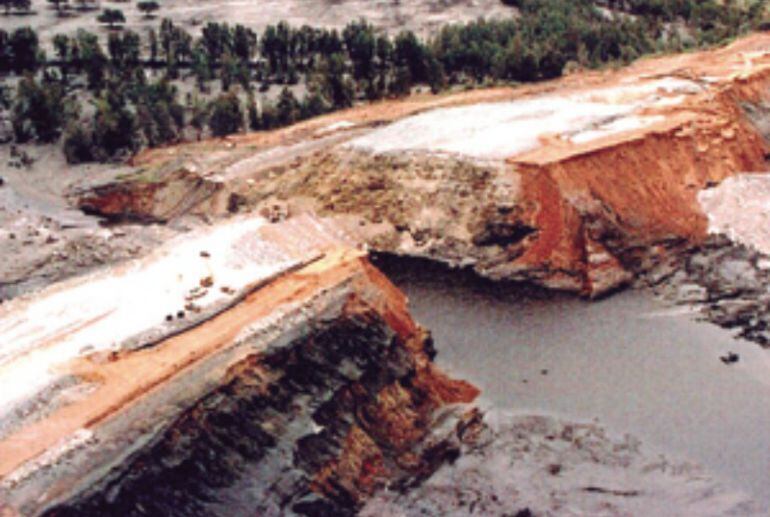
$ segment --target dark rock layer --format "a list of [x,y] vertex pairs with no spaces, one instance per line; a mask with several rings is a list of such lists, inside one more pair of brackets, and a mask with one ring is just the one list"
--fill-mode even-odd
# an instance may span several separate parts
[[375,310],[363,310],[351,301],[344,317],[331,321],[279,351],[256,354],[232,368],[223,385],[190,408],[153,443],[79,497],[50,511],[46,515],[230,515],[241,511],[256,515],[345,515],[353,513],[374,491],[396,481],[425,477],[457,453],[464,422],[458,411],[447,414],[449,425],[436,427],[434,411],[447,402],[470,401],[477,392],[466,384],[450,382],[425,364],[431,343],[429,335],[423,331],[407,341],[392,329]]

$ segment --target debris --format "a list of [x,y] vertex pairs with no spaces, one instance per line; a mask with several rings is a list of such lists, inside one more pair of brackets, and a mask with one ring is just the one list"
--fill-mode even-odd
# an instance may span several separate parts
[[213,286],[214,281],[212,276],[208,276],[203,278],[200,280],[200,286],[204,288],[209,288]]
[[200,256],[204,258],[210,258],[210,253],[204,250],[200,252]]
[[727,355],[721,356],[720,355],[720,359],[724,364],[728,364],[728,365],[737,363],[739,361],[740,357],[738,354],[731,351]]
[[641,492],[637,490],[624,490],[610,489],[601,487],[593,486],[589,486],[582,489],[586,492],[619,496],[624,497],[633,497],[641,495]]

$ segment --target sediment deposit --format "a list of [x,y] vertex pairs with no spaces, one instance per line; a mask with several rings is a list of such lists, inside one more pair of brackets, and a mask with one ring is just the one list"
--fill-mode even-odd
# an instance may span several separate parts
[[454,464],[444,466],[422,485],[408,492],[380,492],[361,511],[362,516],[400,515],[405,516],[437,515],[458,517],[470,515],[511,515],[524,517],[545,515],[574,516],[586,515],[597,516],[640,515],[758,516],[764,513],[742,493],[723,488],[696,465],[671,461],[661,456],[650,456],[633,436],[613,437],[597,424],[563,422],[553,417],[513,414],[497,411],[491,412],[472,440],[462,446],[463,453]]
[[698,192],[740,172],[764,170],[767,149],[765,113],[770,75],[769,35],[757,34],[712,51],[643,60],[624,70],[598,73],[581,72],[555,82],[521,88],[484,90],[437,97],[423,96],[360,107],[273,132],[152,151],[136,158],[137,175],[117,185],[103,185],[71,195],[83,208],[112,217],[135,217],[165,220],[179,213],[176,192],[200,192],[198,205],[184,207],[184,212],[220,215],[252,210],[284,217],[310,210],[330,219],[376,251],[429,258],[455,265],[471,266],[480,274],[494,279],[523,280],[596,297],[623,286],[664,258],[672,250],[700,243],[707,236],[708,221],[697,201]]

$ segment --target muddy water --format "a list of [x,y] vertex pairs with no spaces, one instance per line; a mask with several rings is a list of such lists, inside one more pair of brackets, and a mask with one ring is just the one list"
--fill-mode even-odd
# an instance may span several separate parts
[[[579,420],[597,420],[615,433],[632,433],[648,446],[664,453],[670,459],[700,462],[727,486],[745,491],[766,507],[770,507],[770,353],[751,343],[735,340],[729,332],[698,320],[683,310],[664,306],[649,294],[632,290],[595,303],[483,282],[466,275],[419,263],[379,261],[394,282],[409,295],[413,314],[434,333],[440,366],[453,375],[470,380],[484,390],[484,403],[504,408],[553,414]],[[740,363],[726,367],[718,358],[730,350],[740,354]]]

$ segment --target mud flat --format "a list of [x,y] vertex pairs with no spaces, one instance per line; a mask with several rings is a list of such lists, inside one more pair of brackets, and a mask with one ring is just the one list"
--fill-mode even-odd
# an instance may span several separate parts
[[[770,394],[770,358],[765,350],[709,323],[694,321],[695,313],[686,307],[661,304],[652,294],[632,290],[596,303],[512,286],[505,287],[423,263],[378,262],[410,299],[413,314],[432,328],[438,351],[437,362],[444,370],[473,382],[482,390],[482,400],[490,410],[517,413],[512,417],[500,417],[497,428],[502,435],[521,436],[519,446],[532,439],[531,446],[556,463],[565,443],[551,449],[524,428],[559,428],[565,422],[587,422],[584,433],[606,433],[623,444],[623,432],[637,438],[641,458],[635,455],[628,472],[608,460],[597,461],[595,473],[590,467],[565,464],[561,476],[543,477],[541,490],[552,489],[563,495],[564,503],[591,513],[597,510],[579,489],[593,479],[623,491],[637,492],[635,496],[611,498],[621,510],[635,514],[658,498],[672,505],[663,515],[729,514],[726,507],[686,506],[689,495],[693,504],[705,494],[704,478],[721,487],[717,492],[755,500],[758,515],[770,508],[770,442],[765,431],[770,423],[770,411],[765,403]],[[441,485],[480,470],[479,489],[490,508],[497,508],[481,487],[486,479],[493,487],[496,469],[483,467],[484,461],[493,461],[495,448],[505,449],[504,438],[458,472],[444,471],[444,482],[421,495],[426,498],[434,496],[451,508],[447,494],[440,496]],[[533,512],[555,510],[547,500],[526,499],[528,482],[520,481],[501,484],[521,491]],[[732,350],[740,355],[739,363],[727,366],[719,359]],[[655,464],[658,452],[667,469],[646,471],[643,466]],[[528,414],[550,414],[538,423],[527,422]],[[687,489],[675,496],[688,478],[701,480]],[[597,440],[599,450],[613,450],[602,438]],[[521,461],[535,461],[538,455],[521,453]],[[501,498],[506,491],[500,487],[492,491]],[[668,483],[671,491],[664,495],[659,490]],[[472,490],[465,492],[466,502],[473,500]],[[652,478],[641,473],[656,471]]]

